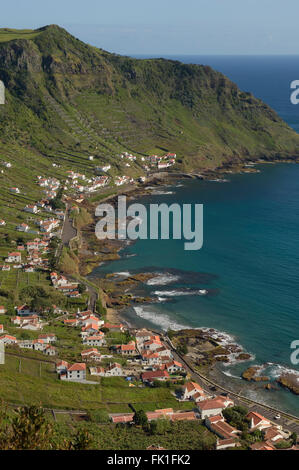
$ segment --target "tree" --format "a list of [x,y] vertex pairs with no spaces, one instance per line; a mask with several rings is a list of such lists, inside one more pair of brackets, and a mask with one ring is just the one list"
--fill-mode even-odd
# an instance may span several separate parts
[[298,433],[294,432],[290,435],[290,440],[291,440],[293,445],[296,445],[297,443],[297,434]]
[[164,418],[160,418],[160,419],[155,420],[150,423],[150,433],[153,435],[164,435],[168,432],[171,431],[171,424],[169,420]]
[[78,290],[80,294],[84,293],[86,291],[86,287],[85,284],[80,283],[78,286]]
[[23,450],[43,450],[51,448],[50,439],[53,433],[53,428],[46,418],[43,409],[35,406],[19,408],[12,422],[12,434],[10,437],[9,435],[11,448]]
[[234,406],[236,407],[231,407],[227,408],[222,412],[224,417],[231,426],[235,427],[240,430],[246,432],[248,429],[248,420],[246,417],[247,413],[248,415],[248,410],[246,407],[240,406]]
[[145,426],[148,424],[148,419],[146,413],[145,414],[144,410],[138,410],[134,415],[133,420],[136,425]]
[[186,355],[188,352],[188,350],[186,342],[185,341],[177,347],[178,352],[182,355]]
[[91,437],[87,430],[83,429],[79,429],[81,430],[78,430],[73,439],[70,443],[69,448],[71,450],[86,450],[90,449],[91,445]]

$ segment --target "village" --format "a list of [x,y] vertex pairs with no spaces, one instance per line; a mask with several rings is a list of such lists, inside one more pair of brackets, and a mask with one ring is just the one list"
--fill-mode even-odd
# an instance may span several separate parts
[[[175,164],[176,154],[169,153],[163,156],[138,157],[145,174],[137,177],[110,175],[111,165],[95,166],[96,176],[88,176],[75,170],[67,170],[63,181],[51,176],[37,176],[35,182],[41,192],[41,198],[34,203],[25,205],[22,211],[31,216],[25,222],[15,225],[15,231],[24,233],[30,237],[26,240],[14,240],[9,251],[4,255],[0,269],[9,275],[10,271],[26,273],[27,280],[23,288],[30,286],[30,275],[39,275],[31,284],[37,284],[42,273],[53,292],[57,293],[58,299],[65,298],[67,304],[36,308],[29,302],[8,309],[6,305],[0,306],[0,343],[4,348],[4,357],[15,356],[21,358],[33,354],[34,360],[49,361],[53,367],[51,378],[57,383],[68,383],[84,385],[100,385],[103,378],[123,379],[125,388],[137,391],[165,388],[175,406],[156,409],[153,401],[153,409],[144,411],[144,418],[149,423],[161,420],[172,422],[185,421],[202,424],[215,436],[215,449],[220,450],[241,447],[245,434],[252,450],[274,450],[287,444],[290,448],[298,450],[293,433],[278,423],[257,412],[242,407],[227,393],[214,392],[196,381],[184,359],[180,357],[167,336],[161,333],[143,329],[133,329],[124,324],[110,323],[96,305],[89,309],[89,292],[84,284],[52,268],[52,261],[57,255],[68,209],[75,210],[84,194],[94,193],[104,188],[128,184],[145,183],[149,172],[166,169]],[[131,426],[136,424],[136,411],[128,412],[109,412],[110,423]],[[125,151],[119,158],[128,169],[138,158]],[[8,190],[17,199],[22,193],[22,188],[12,187]],[[0,226],[5,230],[7,220],[0,220]],[[6,169],[12,169],[10,162],[2,162]],[[93,163],[94,157],[89,155],[89,161]]]
[[[55,333],[41,333],[46,324],[27,305],[16,308],[16,316],[11,318],[11,323],[21,332],[26,329],[39,332],[37,339],[27,340],[19,339],[9,333],[9,329],[0,324],[0,342],[6,346],[8,352],[25,349],[38,352],[39,354],[51,357],[55,360],[55,372],[58,381],[86,384],[98,384],[94,379],[104,377],[117,378],[122,377],[127,381],[128,387],[139,388],[168,387],[178,403],[177,409],[169,408],[146,411],[145,415],[148,422],[165,419],[171,422],[182,421],[192,421],[202,423],[216,436],[216,450],[231,449],[242,445],[240,441],[244,432],[244,425],[248,426],[248,434],[252,440],[251,450],[275,450],[279,444],[289,441],[292,433],[255,411],[250,411],[236,405],[234,399],[225,393],[213,394],[194,381],[183,362],[176,360],[176,353],[169,345],[164,336],[145,329],[132,330],[121,324],[109,324],[97,314],[91,311],[81,311],[74,315],[65,315],[58,322],[68,329],[74,331],[80,340],[82,348],[78,355],[78,362],[70,362],[60,355],[59,338]],[[134,425],[135,413],[109,413],[111,423],[116,424]],[[112,332],[128,340],[119,344],[110,344]],[[230,423],[236,415],[240,418],[240,429]],[[187,410],[183,407],[187,402],[191,407]],[[2,306],[0,312],[5,313]],[[294,444],[293,449],[298,449]]]

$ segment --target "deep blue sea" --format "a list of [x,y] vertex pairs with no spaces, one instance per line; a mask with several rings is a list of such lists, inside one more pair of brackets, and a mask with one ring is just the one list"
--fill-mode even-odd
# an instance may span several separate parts
[[[159,273],[145,289],[159,300],[158,303],[140,306],[127,312],[128,319],[141,324],[163,328],[196,327],[211,327],[233,336],[234,340],[255,356],[251,364],[265,365],[265,372],[275,379],[285,368],[299,371],[299,367],[290,363],[290,343],[299,337],[299,165],[292,164],[260,165],[261,173],[255,174],[229,175],[227,183],[220,183],[194,180],[163,189],[164,194],[148,196],[142,200],[146,203],[204,203],[204,246],[197,252],[184,250],[182,241],[139,241],[124,250],[122,259],[99,267],[97,272],[143,272],[147,270]],[[299,132],[299,106],[290,104],[290,82],[299,78],[299,57],[201,56],[174,57],[182,61],[209,65],[228,76],[243,90],[250,91],[274,108],[287,123]],[[248,388],[249,395],[299,415],[299,398],[286,391],[268,392]],[[236,377],[247,367],[248,364],[226,366],[223,371]],[[198,289],[208,289],[208,295],[201,295]]]

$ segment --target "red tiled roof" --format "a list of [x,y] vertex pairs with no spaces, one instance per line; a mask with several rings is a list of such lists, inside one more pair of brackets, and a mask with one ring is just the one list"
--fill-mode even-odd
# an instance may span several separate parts
[[86,370],[86,364],[84,363],[76,363],[74,364],[68,368],[68,371],[79,371]]

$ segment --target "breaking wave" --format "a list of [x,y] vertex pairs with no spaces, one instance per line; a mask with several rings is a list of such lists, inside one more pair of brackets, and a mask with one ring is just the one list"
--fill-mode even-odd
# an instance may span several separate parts
[[181,324],[171,319],[168,315],[164,314],[160,314],[155,312],[147,307],[143,307],[137,306],[139,307],[133,307],[135,312],[137,316],[146,320],[156,325],[166,331],[169,329],[176,330],[191,328],[187,325]]
[[170,297],[186,296],[191,295],[205,295],[209,292],[205,289],[200,289],[194,290],[188,289],[190,290],[185,289],[187,290],[181,290],[161,291],[154,291],[153,294],[159,297],[159,296]]
[[173,283],[178,281],[179,280],[179,276],[173,274],[167,273],[157,273],[157,275],[147,281],[147,285],[165,285]]

